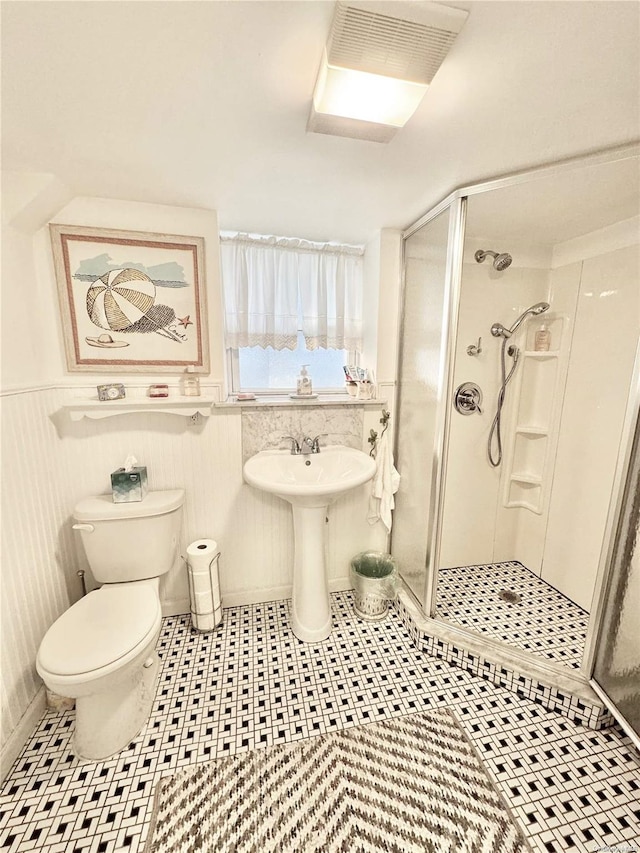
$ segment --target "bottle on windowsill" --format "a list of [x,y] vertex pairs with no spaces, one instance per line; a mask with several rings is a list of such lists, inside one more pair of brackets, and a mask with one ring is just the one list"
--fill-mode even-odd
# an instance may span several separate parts
[[307,369],[308,365],[303,365],[297,380],[297,396],[312,396],[312,381],[308,374]]

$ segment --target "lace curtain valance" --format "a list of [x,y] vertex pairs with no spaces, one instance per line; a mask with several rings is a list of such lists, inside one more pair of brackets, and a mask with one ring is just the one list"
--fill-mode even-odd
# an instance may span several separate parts
[[222,233],[221,238],[221,253],[227,347],[234,348],[256,346],[295,349],[297,345],[297,332],[301,327],[308,349],[333,348],[360,352],[362,344],[363,257],[364,250],[360,247],[328,243],[317,243],[300,239],[250,235],[241,233]]

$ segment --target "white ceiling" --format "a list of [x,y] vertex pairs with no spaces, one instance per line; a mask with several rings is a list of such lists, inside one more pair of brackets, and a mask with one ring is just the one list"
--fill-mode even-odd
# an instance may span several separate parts
[[57,2],[2,2],[2,124],[4,169],[54,173],[78,194],[218,209],[221,227],[326,240],[365,241],[380,227],[405,227],[457,186],[538,164],[636,140],[640,135],[640,6],[637,2],[523,1],[449,3],[470,10],[469,19],[416,114],[388,145],[305,132],[315,77],[333,13],[333,2],[310,0],[205,0],[201,2]]

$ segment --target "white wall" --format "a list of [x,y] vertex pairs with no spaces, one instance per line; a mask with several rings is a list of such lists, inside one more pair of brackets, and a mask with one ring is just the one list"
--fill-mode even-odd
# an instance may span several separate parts
[[[589,257],[583,261],[568,377],[564,401],[543,567],[542,577],[584,608],[590,608],[623,423],[640,326],[640,260],[637,243],[639,230],[637,224],[633,236],[637,244],[608,251],[613,231],[588,235]],[[559,256],[566,260],[566,252],[558,252]]]
[[80,595],[80,584],[74,573],[76,568],[74,544],[70,535],[68,491],[74,480],[73,468],[66,468],[54,427],[48,416],[56,407],[56,392],[51,389],[9,395],[2,398],[2,536],[1,540],[2,584],[1,604],[2,612],[0,648],[2,655],[2,748],[38,693],[41,683],[33,667],[40,640],[52,622]]
[[[573,320],[581,269],[580,264],[571,264],[561,271],[548,271],[549,292],[545,298],[550,304],[549,310],[542,315],[528,319],[521,340],[525,351],[509,389],[509,416],[505,425],[505,455],[501,475],[496,523],[496,538],[495,561],[517,559],[536,575],[541,576],[544,554],[546,529],[549,517],[559,428],[573,329]],[[535,331],[543,325],[551,332],[550,357],[525,354],[535,348]],[[539,485],[524,484],[510,478],[511,474],[528,473],[542,477]],[[545,429],[546,435],[516,434],[516,425],[531,424]],[[509,506],[519,498],[531,505],[520,507]]]
[[69,200],[70,192],[53,175],[26,173],[2,173],[2,310],[1,363],[2,388],[40,384],[55,375],[56,352],[51,350],[51,329],[57,326],[56,315],[51,316],[47,309],[51,296],[47,291],[43,292],[37,275],[33,242],[35,234],[49,218]]
[[[140,394],[150,382],[167,381],[176,389],[177,375],[69,374],[66,370],[47,220],[63,223],[205,237],[211,361],[211,375],[203,380],[205,389],[218,396],[224,395],[224,361],[218,255],[217,218],[215,212],[101,199],[74,198],[56,214],[41,204],[24,233],[9,224],[37,208],[32,195],[47,182],[25,181],[21,192],[12,193],[4,246],[8,251],[3,286],[3,341],[10,342],[3,354],[2,458],[3,462],[2,619],[3,684],[2,697],[2,755],[11,758],[16,734],[38,702],[40,682],[34,667],[39,641],[55,618],[82,594],[76,570],[87,566],[72,534],[70,514],[78,498],[110,491],[110,474],[131,451],[148,469],[151,489],[184,487],[186,493],[182,545],[201,537],[215,537],[222,551],[220,566],[223,603],[228,605],[290,596],[293,563],[291,511],[279,498],[256,492],[242,482],[242,420],[239,408],[220,408],[195,428],[180,416],[136,414],[96,421],[70,422],[59,406],[71,397],[95,396],[95,385],[107,381],[120,381]],[[331,588],[349,587],[349,559],[361,549],[386,547],[386,534],[380,523],[372,528],[366,521],[368,493],[364,486],[330,507],[327,529],[327,554]],[[181,565],[162,580],[161,595],[165,612],[186,612],[189,603],[185,568]],[[379,428],[379,407],[358,410],[361,446],[368,451],[366,440],[370,428]],[[326,433],[327,409],[315,409]]]
[[378,289],[378,311],[375,320],[377,324],[377,374],[379,382],[395,384],[397,371],[398,330],[399,324],[400,290],[402,271],[402,239],[401,232],[395,229],[385,228],[380,231],[380,251]]
[[[484,417],[452,415],[450,435],[441,558],[441,567],[517,559],[585,609],[590,608],[640,325],[640,259],[638,251],[640,220],[636,218],[552,247],[536,259],[530,252],[528,261],[541,268],[514,269],[515,265],[499,274],[465,257],[454,387],[464,381],[476,381],[484,391]],[[548,458],[543,481],[542,513],[504,506],[514,420],[524,366],[521,361],[507,393],[503,433],[505,460],[499,472],[489,467],[486,446],[500,382],[498,354],[500,342],[490,336],[489,328],[496,319],[508,326],[520,310],[542,299],[551,302],[549,315],[563,318],[563,339],[552,342],[552,349],[562,346],[561,358],[538,365],[554,368],[558,374],[552,400],[548,400],[553,422],[548,441]],[[534,320],[524,325],[515,343],[530,350]],[[482,355],[469,358],[465,348],[482,334]],[[512,247],[514,257],[523,258],[523,252]]]
[[[451,416],[440,564],[442,568],[486,563],[501,559],[515,559],[516,542],[522,509],[510,509],[500,513],[503,501],[502,468],[493,468],[488,464],[487,449],[489,434],[496,408],[498,391],[501,383],[500,362],[501,339],[493,337],[489,331],[496,320],[508,327],[525,308],[548,297],[548,255],[533,255],[530,247],[509,246],[516,261],[503,272],[496,272],[488,261],[480,266],[473,258],[473,251],[483,245],[492,245],[491,241],[467,240],[469,245],[464,258],[454,375],[454,389],[464,382],[476,382],[483,392],[483,413],[464,416],[452,411]],[[515,382],[509,384],[502,420],[503,446],[507,451],[512,417],[511,412]],[[527,327],[525,323],[510,341],[523,349]],[[474,357],[467,354],[467,346],[478,343],[482,337],[482,352]],[[514,363],[507,357],[507,371]]]

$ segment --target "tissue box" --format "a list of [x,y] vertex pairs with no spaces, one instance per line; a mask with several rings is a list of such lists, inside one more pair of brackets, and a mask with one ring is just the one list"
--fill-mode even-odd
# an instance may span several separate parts
[[126,471],[123,467],[118,469],[111,474],[111,482],[114,502],[131,502],[142,501],[148,492],[147,471],[146,465],[139,467],[133,467],[130,471]]

